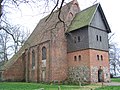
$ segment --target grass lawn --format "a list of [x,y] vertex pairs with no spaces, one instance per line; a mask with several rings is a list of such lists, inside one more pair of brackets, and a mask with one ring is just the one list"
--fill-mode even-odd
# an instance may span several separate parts
[[[38,83],[31,83],[17,82],[0,82],[0,90],[41,90],[41,88],[44,88],[44,90],[58,90],[58,85],[50,85]],[[93,85],[89,85],[81,86],[82,87],[75,85],[60,85],[60,87],[61,89],[59,90],[120,90],[120,86],[107,86],[101,87],[101,84],[91,84]]]
[[120,90],[120,86],[105,86],[107,87],[103,87],[95,89],[96,90]]
[[[105,86],[100,88],[94,89],[97,90],[120,90],[120,86]],[[114,82],[119,82],[120,84],[120,78],[111,78],[111,81]]]
[[[16,82],[1,82],[0,85],[0,90],[42,90],[39,88],[44,88],[44,90],[58,90],[58,85],[51,85],[36,83],[30,83]],[[89,90],[92,88],[93,89],[99,86],[94,86],[94,88],[92,84],[91,86],[89,85],[82,87],[81,87],[74,85],[70,86],[72,85],[60,85],[60,89],[61,88],[60,90]]]
[[120,78],[111,78],[111,81],[114,82],[120,82]]

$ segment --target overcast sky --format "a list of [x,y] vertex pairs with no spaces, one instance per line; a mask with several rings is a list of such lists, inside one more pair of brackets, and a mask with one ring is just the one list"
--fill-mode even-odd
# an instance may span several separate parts
[[[106,17],[111,29],[112,33],[116,33],[115,34],[113,41],[118,43],[120,47],[120,34],[119,36],[120,32],[119,28],[120,14],[120,9],[119,11],[120,7],[120,0],[97,0],[97,2],[95,2],[95,0],[78,0],[81,11],[82,10],[92,5],[93,5],[94,1],[95,3],[100,3],[102,7]],[[40,20],[42,18],[46,15],[45,14],[43,15],[42,13],[42,16],[40,11],[42,10],[40,8],[36,8],[33,10],[29,8],[31,7],[23,5],[20,7],[24,8],[22,10],[18,12],[17,10],[12,12],[9,16],[10,18],[8,19],[12,20],[10,21],[16,24],[21,24],[26,27],[30,29],[31,31],[32,32],[37,24]],[[69,1],[71,0],[67,0]]]

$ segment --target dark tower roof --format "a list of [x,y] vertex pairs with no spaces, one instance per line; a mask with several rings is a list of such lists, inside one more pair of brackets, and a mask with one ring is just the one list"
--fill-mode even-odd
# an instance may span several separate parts
[[100,13],[106,28],[107,32],[110,33],[111,31],[108,23],[103,11],[100,4],[98,4],[100,3],[96,4],[88,8],[83,10],[84,11],[81,11],[76,15],[69,28],[68,31],[69,32],[76,30],[83,27],[88,26],[90,25],[93,18],[97,10],[99,10]]

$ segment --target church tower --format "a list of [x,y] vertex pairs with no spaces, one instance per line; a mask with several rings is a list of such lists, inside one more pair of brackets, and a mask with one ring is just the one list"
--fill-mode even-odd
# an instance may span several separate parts
[[69,28],[67,33],[68,51],[68,59],[69,75],[69,79],[75,81],[75,80],[79,80],[91,82],[99,82],[106,81],[104,82],[110,81],[109,63],[108,48],[108,33],[112,32],[111,31],[108,24],[102,9],[100,4],[96,4],[80,12],[76,15]]

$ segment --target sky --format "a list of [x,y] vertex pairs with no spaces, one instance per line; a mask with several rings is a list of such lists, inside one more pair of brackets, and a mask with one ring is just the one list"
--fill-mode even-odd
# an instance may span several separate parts
[[[119,36],[120,32],[119,28],[120,14],[120,7],[119,3],[120,5],[120,0],[77,0],[79,3],[80,9],[82,10],[96,3],[100,3],[101,5],[107,20],[111,29],[112,33],[116,33],[115,34],[113,38],[113,42],[118,43],[119,48],[120,46],[120,34]],[[21,5],[20,8],[23,8],[18,11],[17,9],[14,9],[11,14],[7,15],[9,16],[9,21],[10,19],[11,23],[15,24],[19,24],[23,25],[23,26],[28,28],[32,32],[37,24],[40,20],[42,18],[48,14],[48,13],[41,14],[42,11],[43,13],[42,9],[43,11],[43,7],[38,8],[37,6],[35,7],[34,8],[34,9],[29,6],[23,5]],[[50,6],[48,7],[52,9],[52,6]],[[45,11],[47,12],[51,11],[49,10],[50,11]],[[66,0],[69,1],[71,0]]]

